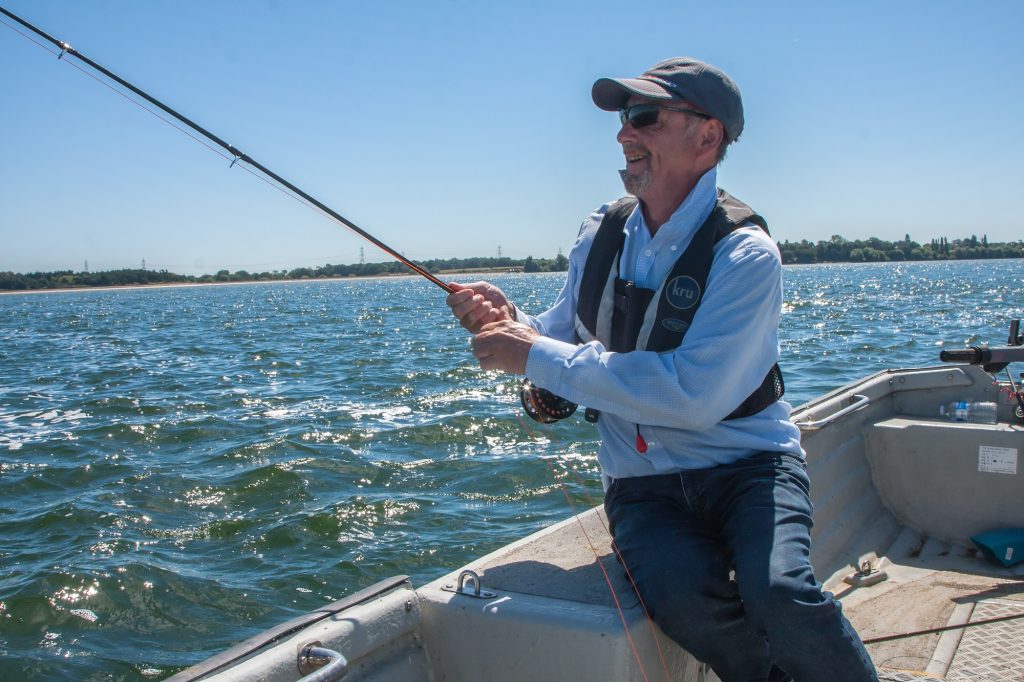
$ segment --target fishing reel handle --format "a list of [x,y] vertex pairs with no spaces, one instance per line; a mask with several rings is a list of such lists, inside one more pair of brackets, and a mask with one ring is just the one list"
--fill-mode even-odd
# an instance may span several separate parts
[[524,379],[520,389],[520,401],[528,416],[539,423],[550,424],[570,416],[576,411],[578,405],[556,395],[551,392],[533,385],[528,379]]

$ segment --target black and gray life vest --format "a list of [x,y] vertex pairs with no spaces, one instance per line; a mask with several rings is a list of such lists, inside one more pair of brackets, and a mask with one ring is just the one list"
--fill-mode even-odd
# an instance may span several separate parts
[[[624,197],[610,206],[597,229],[582,275],[575,324],[578,341],[582,343],[597,340],[612,352],[628,352],[634,350],[665,352],[680,346],[702,300],[713,258],[713,248],[719,240],[748,223],[753,223],[768,233],[767,222],[746,205],[719,188],[715,207],[657,290],[645,289],[619,277],[619,263],[625,241],[624,224],[638,203],[635,197]],[[785,391],[780,368],[775,363],[759,387],[725,419],[751,416],[778,400]]]

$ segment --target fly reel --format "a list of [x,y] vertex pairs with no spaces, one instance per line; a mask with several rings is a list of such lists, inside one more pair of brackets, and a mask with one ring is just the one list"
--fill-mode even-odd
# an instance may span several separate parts
[[526,413],[534,420],[541,423],[550,424],[570,416],[577,410],[578,405],[534,385],[528,379],[524,379],[520,392],[520,399]]

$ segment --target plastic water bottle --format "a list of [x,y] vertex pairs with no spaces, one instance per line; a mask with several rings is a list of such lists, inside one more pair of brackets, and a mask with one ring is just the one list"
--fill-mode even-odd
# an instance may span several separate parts
[[995,402],[984,402],[956,401],[940,407],[940,415],[951,421],[960,422],[997,424],[997,406]]

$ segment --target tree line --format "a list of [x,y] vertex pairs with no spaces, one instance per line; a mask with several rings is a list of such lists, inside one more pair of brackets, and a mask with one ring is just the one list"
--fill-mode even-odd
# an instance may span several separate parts
[[[397,261],[322,266],[259,272],[221,270],[212,275],[179,275],[166,270],[124,269],[100,272],[80,272],[66,271],[26,273],[0,272],[0,290],[30,290],[186,283],[209,283],[342,278],[407,274],[409,270]],[[784,264],[852,262],[872,262],[1020,258],[1024,257],[1024,241],[1000,243],[989,242],[987,236],[950,240],[943,237],[922,245],[912,240],[908,234],[900,241],[890,242],[873,237],[866,240],[848,240],[838,235],[815,243],[807,240],[778,242]],[[488,271],[501,270],[529,272],[554,272],[568,270],[568,260],[560,251],[554,259],[528,257],[524,259],[484,257],[435,259],[418,263],[433,274],[457,271]]]
[[1016,258],[1024,257],[1024,242],[990,243],[984,234],[980,240],[977,236],[950,241],[944,237],[932,240],[927,245],[914,242],[908,233],[903,240],[892,242],[874,238],[863,240],[848,240],[836,234],[827,241],[812,242],[805,240],[798,242],[785,241],[778,244],[784,263],[876,262]]
[[[211,275],[179,275],[166,270],[126,269],[97,272],[79,272],[67,271],[25,273],[0,272],[0,290],[32,290],[166,284],[190,284],[261,281],[321,279],[397,275],[411,273],[407,267],[396,261],[385,262],[319,266],[261,272],[235,271],[221,270]],[[484,257],[423,260],[419,264],[434,275],[454,271],[480,271],[507,270],[511,272],[552,272],[568,270],[568,259],[560,253],[553,259],[527,257],[522,259]]]

